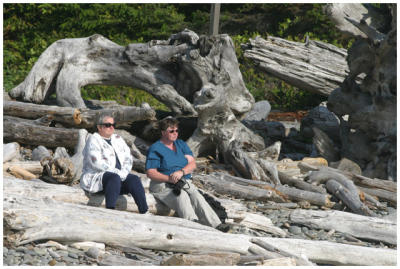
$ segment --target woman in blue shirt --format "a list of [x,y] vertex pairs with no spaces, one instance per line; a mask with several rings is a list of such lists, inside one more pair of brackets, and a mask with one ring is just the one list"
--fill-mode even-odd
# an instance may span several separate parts
[[[178,214],[178,216],[189,220],[196,221],[209,226],[216,227],[221,224],[220,219],[211,207],[197,189],[191,182],[191,173],[196,169],[196,163],[192,152],[186,143],[182,140],[178,139],[178,120],[171,117],[167,117],[159,122],[159,128],[161,132],[161,138],[149,148],[146,161],[146,174],[152,180],[150,184],[150,192],[158,199]],[[174,186],[182,178],[186,179],[186,183],[181,190],[179,195],[173,192]]]

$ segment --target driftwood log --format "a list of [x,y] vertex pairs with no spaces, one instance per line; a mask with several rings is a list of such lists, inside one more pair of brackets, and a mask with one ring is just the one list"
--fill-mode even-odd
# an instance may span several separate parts
[[[4,177],[3,182],[4,189],[10,194],[19,194],[28,197],[50,199],[61,202],[71,203],[79,205],[87,205],[95,207],[105,207],[105,197],[101,194],[93,194],[85,193],[82,189],[77,186],[75,187],[71,187],[61,184],[49,184],[39,180],[37,181],[25,181],[10,177]],[[146,193],[146,199],[149,207],[149,211],[158,215],[168,215],[171,211],[161,203],[156,201],[153,195]],[[130,195],[120,195],[117,201],[116,208],[118,210],[123,210],[131,212],[138,212],[138,209],[133,199]]]
[[250,43],[245,46],[244,56],[255,61],[260,69],[296,87],[316,93],[327,96],[342,83],[349,71],[349,69],[346,61],[347,51],[327,43],[306,39],[305,43],[290,41],[276,37],[269,36],[265,39],[258,37],[254,39],[250,39]]
[[[73,237],[75,241],[92,241],[128,247],[136,247],[185,253],[189,250],[193,251],[226,252],[234,252],[242,254],[249,254],[249,248],[256,249],[263,249],[250,242],[251,237],[243,235],[222,233],[212,228],[179,218],[135,214],[127,212],[97,208],[58,202],[51,199],[40,199],[10,194],[6,192],[4,196],[4,208],[5,238],[19,245],[37,240],[51,239],[61,242],[69,242]],[[310,261],[325,264],[354,265],[396,265],[396,250],[380,249],[345,245],[320,241],[317,242],[306,240],[266,238],[267,242],[279,249],[299,256],[306,255]],[[13,229],[18,233],[10,233]],[[67,215],[69,222],[65,221]]]
[[41,175],[43,171],[43,167],[40,162],[41,161],[12,161],[14,162],[9,162],[3,163],[3,170],[7,170],[9,167],[14,166],[22,168],[27,171],[28,171],[33,174],[37,175]]
[[38,125],[32,120],[25,119],[8,116],[3,116],[3,137],[4,141],[8,141],[17,142],[21,144],[34,145],[42,145],[48,147],[64,147],[72,149],[74,148],[77,142],[78,138],[78,133],[79,129],[67,128],[58,128]]
[[[206,181],[210,177],[215,177],[216,181],[220,181],[220,185],[223,186],[228,183],[224,182],[233,182],[239,185],[246,186],[256,186],[260,188],[265,188],[271,192],[278,193],[281,198],[285,197],[293,201],[307,201],[313,204],[326,207],[331,207],[335,204],[329,199],[331,197],[327,194],[324,194],[302,190],[290,187],[280,185],[278,186],[274,186],[265,182],[245,179],[217,172],[206,176],[205,175],[203,180]],[[270,192],[265,192],[264,196],[265,195]],[[196,180],[196,177],[193,178]]]
[[329,230],[333,229],[339,232],[346,233],[358,238],[385,242],[393,245],[397,245],[397,223],[379,218],[361,216],[356,214],[338,211],[323,211],[309,210],[295,209],[290,215],[290,220],[295,223],[299,223],[308,226],[321,229]]
[[113,115],[115,120],[118,124],[131,123],[136,121],[149,120],[155,120],[155,111],[149,107],[144,108],[128,106],[120,106],[104,109],[100,109],[94,110],[90,109],[66,107],[43,105],[23,102],[11,101],[5,101],[3,104],[3,111],[4,115],[29,119],[37,119],[47,115],[51,117],[52,121],[66,127],[81,128],[92,128],[96,126],[96,120],[99,114],[106,112]]

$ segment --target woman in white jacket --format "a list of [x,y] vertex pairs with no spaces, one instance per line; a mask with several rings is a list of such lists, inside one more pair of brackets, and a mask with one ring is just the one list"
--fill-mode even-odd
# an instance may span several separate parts
[[85,190],[91,193],[103,191],[105,195],[106,204],[106,208],[114,209],[119,195],[130,193],[134,199],[138,207],[140,213],[145,214],[148,209],[143,186],[139,177],[130,173],[133,161],[129,148],[121,136],[114,134],[115,123],[112,116],[104,114],[99,117],[97,124],[98,132],[91,135],[87,141],[83,152],[84,158],[82,175],[80,181],[80,186]]

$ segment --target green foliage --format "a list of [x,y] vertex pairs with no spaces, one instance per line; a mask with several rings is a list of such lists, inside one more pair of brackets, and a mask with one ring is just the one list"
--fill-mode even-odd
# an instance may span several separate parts
[[[199,34],[207,34],[209,28],[210,4],[123,4],[79,3],[57,4],[43,3],[15,4],[8,3],[3,5],[3,88],[8,91],[22,82],[43,51],[54,42],[60,39],[91,36],[96,33],[102,35],[116,43],[124,46],[130,43],[145,42],[156,39],[165,40],[172,34],[188,28]],[[297,89],[256,69],[252,61],[244,58],[240,43],[248,43],[248,38],[253,38],[257,35],[263,37],[271,35],[302,42],[307,34],[312,39],[322,40],[340,47],[348,48],[353,40],[345,40],[336,30],[332,23],[322,14],[322,4],[221,4],[220,32],[229,34],[234,41],[237,56],[242,74],[247,87],[257,101],[268,100],[273,108],[291,110],[312,106],[322,98]],[[127,87],[105,86],[86,86],[82,91],[82,96],[88,99],[115,100],[123,104],[139,104],[144,101],[157,108],[166,109],[166,107],[148,94],[140,90]]]

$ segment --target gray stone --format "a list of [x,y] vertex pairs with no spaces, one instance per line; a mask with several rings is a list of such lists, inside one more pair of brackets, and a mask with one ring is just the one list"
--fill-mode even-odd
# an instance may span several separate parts
[[47,255],[48,253],[46,249],[44,248],[35,247],[33,250],[37,255]]
[[304,226],[304,227],[301,228],[301,231],[304,233],[308,232],[310,230],[308,228]]
[[4,246],[3,249],[3,255],[7,254],[8,252],[8,248]]
[[95,247],[92,247],[90,248],[84,253],[88,256],[92,258],[96,259],[98,258],[100,253],[99,254],[99,249]]
[[302,231],[300,227],[298,226],[290,226],[289,228],[289,232],[295,235],[298,235],[302,233]]
[[15,260],[14,256],[10,256],[12,255],[5,257],[4,262],[5,264],[9,265],[13,265],[15,264]]
[[72,252],[68,252],[68,257],[70,257],[74,259],[78,259],[79,257],[77,253]]
[[60,258],[60,255],[54,251],[49,248],[48,251],[51,257],[54,257],[52,258],[56,259]]
[[340,161],[336,162],[332,162],[328,165],[334,168],[336,168],[342,171],[350,172],[358,175],[362,175],[362,173],[361,169],[359,165],[353,161],[346,158],[342,158]]
[[22,247],[18,247],[14,250],[16,250],[16,252],[26,252],[24,251],[28,248],[24,247],[20,246]]
[[51,157],[50,153],[44,146],[40,145],[32,151],[32,160],[35,161],[40,161],[45,157]]
[[247,113],[244,119],[245,120],[255,121],[259,121],[263,120],[267,118],[270,111],[271,111],[271,107],[269,102],[265,100],[261,101],[260,101],[254,104],[253,109]]

